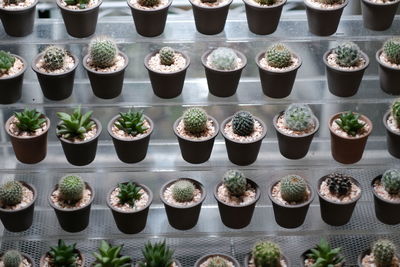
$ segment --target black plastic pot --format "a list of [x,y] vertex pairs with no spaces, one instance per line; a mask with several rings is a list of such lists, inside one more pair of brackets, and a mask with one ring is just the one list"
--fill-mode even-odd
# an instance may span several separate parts
[[74,142],[70,140],[63,138],[59,136],[58,137],[61,142],[63,150],[67,159],[70,164],[77,166],[83,166],[91,163],[95,159],[97,148],[98,138],[102,130],[101,123],[97,119],[93,118],[92,119],[95,123],[97,127],[97,131],[95,136],[89,140],[78,142]]
[[395,68],[384,63],[380,61],[380,56],[383,50],[381,49],[377,51],[376,55],[376,59],[379,64],[379,72],[380,86],[383,91],[388,94],[393,95],[400,95],[400,68]]
[[364,74],[365,70],[369,65],[369,60],[368,56],[364,53],[360,51],[361,56],[365,60],[365,64],[361,68],[355,69],[350,69],[340,68],[330,65],[327,60],[328,55],[332,53],[333,50],[331,49],[324,54],[323,58],[326,68],[326,72],[328,84],[328,88],[331,93],[336,96],[343,97],[348,97],[352,96],[356,94],[358,90]]
[[[84,267],[85,265],[85,259],[84,255],[80,250],[76,249],[75,248],[74,252],[77,253],[79,258],[81,259],[82,265],[75,265],[78,267]],[[47,257],[49,252],[47,252],[47,253],[41,256],[40,261],[40,267],[45,267],[49,266],[48,262],[46,262],[45,258]],[[34,267],[34,266],[35,265],[31,266]]]
[[201,264],[205,262],[208,258],[213,257],[219,256],[220,257],[224,258],[224,259],[229,261],[233,263],[233,267],[240,267],[240,265],[239,263],[236,259],[229,255],[220,253],[212,253],[214,254],[209,254],[205,255],[200,258],[195,262],[194,267],[200,267]]
[[30,228],[33,222],[34,208],[37,197],[37,192],[35,187],[22,181],[18,181],[28,188],[33,192],[33,199],[31,203],[24,207],[19,209],[14,210],[8,209],[4,209],[0,207],[0,219],[5,229],[11,232],[19,232],[24,231]]
[[386,137],[387,143],[386,141],[388,151],[391,155],[397,158],[400,158],[400,133],[398,132],[393,131],[388,125],[387,121],[389,116],[391,115],[391,111],[388,111],[383,117],[383,123],[386,129]]
[[145,135],[138,138],[132,139],[126,139],[115,135],[112,130],[114,123],[121,115],[116,115],[118,116],[113,117],[108,124],[107,130],[112,139],[118,158],[123,162],[128,163],[136,163],[142,161],[146,157],[150,138],[154,128],[154,124],[152,120],[148,117],[144,116],[145,120],[149,123],[150,127],[149,132]]
[[319,129],[319,121],[314,115],[313,118],[315,127],[312,132],[301,135],[291,135],[286,133],[280,129],[277,125],[278,118],[283,115],[284,111],[282,111],[274,117],[273,122],[276,132],[278,139],[278,143],[280,152],[283,157],[290,159],[299,159],[305,157],[307,154],[312,141],[315,134]]
[[383,31],[387,29],[391,26],[398,7],[400,2],[400,1],[396,1],[384,3],[377,3],[367,0],[362,0],[361,3],[362,14],[363,16],[364,27],[372,30],[379,31]]
[[59,223],[62,229],[65,231],[73,233],[82,231],[87,228],[89,222],[91,206],[95,196],[95,192],[89,184],[85,182],[86,188],[91,191],[91,198],[88,204],[82,207],[74,208],[61,208],[54,204],[51,198],[53,192],[58,189],[58,183],[51,192],[48,198],[49,204],[54,210],[56,214]]
[[247,60],[244,54],[236,50],[235,52],[242,62],[242,66],[240,68],[233,70],[219,70],[212,68],[207,65],[207,59],[210,54],[215,49],[211,49],[204,53],[201,58],[202,64],[205,70],[209,92],[214,95],[220,97],[227,97],[231,96],[235,94],[238,86],[242,71],[246,66]]
[[345,0],[343,4],[336,8],[332,8],[326,9],[320,8],[313,5],[308,2],[310,0],[304,0],[306,11],[309,29],[310,32],[316,35],[323,36],[328,36],[334,34],[337,30],[343,10],[348,4],[349,0]]
[[260,197],[260,190],[258,185],[253,181],[247,178],[247,183],[250,184],[251,188],[255,189],[256,195],[254,200],[246,204],[242,205],[233,205],[226,203],[222,201],[218,198],[218,189],[223,182],[219,182],[214,188],[214,196],[217,201],[220,215],[222,221],[224,225],[230,228],[236,229],[240,229],[245,227],[249,225],[252,219],[253,214],[256,204]]
[[193,2],[193,0],[189,0],[192,6],[195,23],[197,31],[203,34],[210,35],[218,34],[224,30],[225,25],[228,13],[232,0],[228,0],[226,4],[219,6],[213,7],[205,6],[201,6]]
[[376,217],[383,223],[391,225],[399,224],[400,222],[400,213],[398,212],[400,208],[400,203],[398,202],[393,202],[385,199],[380,196],[375,192],[374,188],[374,184],[382,178],[382,175],[378,175],[380,176],[375,177],[371,183],[371,189],[373,193],[374,197],[374,204]]
[[74,10],[64,6],[60,3],[61,0],[57,0],[56,2],[61,12],[62,17],[68,33],[70,35],[77,38],[82,38],[90,36],[94,34],[96,30],[97,22],[98,18],[99,8],[102,3],[102,0],[99,0],[99,3],[95,6],[83,9],[78,9]]
[[18,73],[16,75],[4,77],[0,77],[0,104],[9,104],[17,102],[21,97],[22,92],[23,78],[27,67],[27,63],[22,57],[12,54],[13,57],[17,58],[23,62],[23,69]]
[[[244,259],[243,266],[245,267],[249,267],[249,262],[251,258],[252,257],[251,252],[247,254],[246,255]],[[285,255],[281,254],[281,261],[282,259],[286,262],[286,266],[292,266],[290,260]]]
[[297,74],[297,70],[302,66],[302,60],[297,54],[293,55],[298,58],[299,62],[298,66],[292,68],[287,71],[274,71],[263,68],[260,64],[260,60],[265,56],[265,52],[261,52],[256,56],[255,60],[258,67],[263,93],[267,96],[273,98],[284,98],[290,95]]
[[[324,222],[330,225],[337,226],[341,226],[347,224],[350,220],[358,200],[360,199],[362,192],[354,199],[348,202],[336,202],[328,199],[322,196],[320,190],[321,183],[327,179],[327,176],[323,176],[325,177],[320,178],[318,182],[317,192],[319,197],[321,216]],[[351,182],[357,186],[361,189],[361,186],[358,181],[351,177]]]
[[[193,228],[197,224],[202,204],[206,197],[206,192],[203,185],[199,182],[195,180],[188,178],[180,178],[168,182],[163,185],[160,191],[160,198],[164,205],[168,220],[169,224],[173,227],[179,230],[187,230]],[[191,205],[180,206],[169,203],[164,197],[164,193],[167,188],[179,180],[188,180],[194,184],[201,192],[201,199],[197,202]]]
[[100,98],[105,99],[111,99],[119,96],[122,92],[124,76],[125,70],[128,65],[129,61],[128,57],[120,51],[118,54],[124,58],[125,62],[124,66],[120,69],[116,71],[108,72],[104,72],[98,71],[94,69],[88,65],[88,59],[89,55],[86,55],[83,59],[83,65],[87,72],[94,95]]
[[148,72],[154,94],[159,97],[167,99],[172,98],[179,96],[182,92],[183,87],[187,69],[190,64],[190,58],[184,53],[180,51],[175,51],[176,53],[180,53],[186,60],[186,65],[183,69],[173,72],[161,72],[151,69],[148,63],[151,57],[158,53],[158,52],[153,52],[147,55],[144,60],[144,64]]
[[114,191],[115,187],[112,188],[107,195],[107,205],[111,211],[117,227],[120,231],[126,234],[135,234],[141,232],[146,226],[149,209],[153,199],[153,195],[150,189],[146,186],[142,184],[136,184],[141,188],[146,191],[149,196],[148,202],[144,208],[140,210],[136,211],[125,211],[118,209],[111,205],[110,200],[111,193]]
[[31,6],[23,8],[17,9],[11,9],[0,7],[0,18],[2,22],[5,31],[8,35],[16,37],[21,37],[26,36],[32,33],[33,31],[36,12],[36,6],[39,1],[35,0]]
[[244,4],[245,4],[246,14],[249,30],[254,33],[260,35],[264,35],[271,34],[276,31],[278,26],[282,11],[283,6],[286,4],[286,0],[281,1],[280,3],[269,6],[270,5],[263,5],[257,4],[250,0],[243,0]]
[[43,57],[44,53],[39,53],[35,58],[32,63],[32,69],[36,74],[43,93],[45,97],[51,100],[62,100],[67,98],[71,96],[73,88],[74,83],[75,71],[79,63],[78,59],[75,55],[69,54],[74,60],[74,67],[66,72],[60,73],[50,73],[44,72],[40,70],[36,67],[37,62]]
[[310,191],[310,195],[308,200],[300,204],[290,205],[286,205],[282,204],[275,199],[272,195],[272,188],[280,181],[276,179],[268,188],[268,196],[272,203],[273,208],[275,217],[275,222],[282,227],[287,228],[295,228],[301,226],[304,222],[310,205],[314,198],[314,191],[308,182],[307,183]]
[[221,132],[224,138],[229,160],[234,164],[243,166],[252,164],[256,161],[258,156],[262,141],[266,135],[267,129],[265,123],[260,119],[256,117],[252,117],[256,120],[262,125],[263,129],[263,133],[261,137],[255,141],[241,142],[230,139],[226,134],[224,129],[226,124],[231,121],[233,116],[231,116],[223,121],[221,125]]
[[132,16],[133,18],[137,33],[143,36],[148,37],[154,37],[159,35],[163,33],[165,28],[168,10],[172,2],[173,1],[169,1],[167,5],[154,9],[141,9],[136,7],[130,3],[130,0],[127,0],[128,6],[130,7]]
[[173,130],[178,140],[179,145],[181,152],[182,158],[186,161],[193,164],[198,164],[203,163],[209,160],[213,147],[215,139],[219,132],[219,125],[215,118],[208,116],[208,119],[213,121],[213,126],[214,124],[215,131],[213,135],[205,139],[199,140],[187,138],[180,135],[177,130],[177,126],[182,119],[182,117],[178,118],[175,122],[173,126]]

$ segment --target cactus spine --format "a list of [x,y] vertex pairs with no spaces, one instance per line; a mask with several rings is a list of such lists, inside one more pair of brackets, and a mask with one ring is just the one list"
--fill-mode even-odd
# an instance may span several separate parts
[[15,250],[8,250],[7,253],[6,251],[2,257],[2,259],[4,266],[5,267],[19,267],[22,262],[23,259],[22,256],[19,251]]
[[339,197],[342,196],[348,195],[351,191],[351,189],[352,185],[350,177],[340,173],[332,173],[327,176],[326,182],[329,188],[330,193]]
[[172,191],[172,193],[173,199],[179,202],[188,202],[192,200],[194,196],[195,187],[193,183],[187,180],[179,180],[173,184]]
[[252,250],[252,254],[255,266],[258,267],[279,267],[280,265],[281,252],[279,246],[276,244],[272,242],[266,241],[262,241],[257,243],[256,243]]
[[400,127],[400,99],[396,99],[393,103],[391,107],[391,114],[397,123],[397,126]]
[[214,50],[213,50],[209,57],[210,57],[211,66],[216,69],[219,70],[223,70],[228,71],[236,69],[237,65],[237,59],[238,57],[236,53],[233,49],[224,47],[220,47]]
[[400,64],[400,37],[397,37],[390,39],[385,42],[383,48],[383,50],[387,58],[391,63],[396,64]]
[[254,130],[254,121],[253,117],[251,113],[246,111],[240,111],[236,113],[235,113],[232,119],[232,124],[233,132],[238,135],[243,136],[249,136]]
[[193,107],[195,108],[190,108],[185,111],[183,115],[183,122],[185,131],[186,131],[193,134],[198,134],[204,132],[207,128],[207,122],[208,118],[207,114],[203,109]]
[[100,68],[106,68],[111,66],[115,63],[118,52],[117,46],[114,40],[106,37],[100,37],[98,38],[92,39],[89,45],[89,55],[93,66]]
[[3,184],[0,188],[0,199],[2,203],[2,204],[10,206],[16,205],[20,203],[21,203],[23,196],[23,188],[21,183],[17,181],[10,181]]
[[335,50],[337,57],[336,61],[338,65],[345,67],[350,67],[355,66],[359,63],[361,56],[360,50],[358,46],[355,43],[351,42],[347,42],[338,46]]
[[285,110],[284,114],[284,118],[286,126],[290,129],[296,131],[304,131],[310,128],[313,124],[313,113],[309,106],[305,104],[292,104]]
[[292,61],[291,58],[292,58],[292,54],[290,50],[283,44],[278,43],[278,44],[273,45],[268,48],[267,49],[265,53],[265,58],[267,62],[271,67],[280,68],[284,68],[290,66]]
[[390,194],[398,194],[400,191],[400,171],[396,169],[391,169],[386,171],[385,171],[383,175],[382,176],[381,181],[386,191]]
[[85,184],[83,180],[78,176],[66,176],[62,178],[61,177],[58,187],[60,194],[61,199],[65,201],[74,203],[82,199],[84,190],[85,188]]
[[305,180],[301,177],[297,175],[290,175],[283,177],[280,181],[280,183],[281,195],[284,200],[288,202],[299,202],[304,200],[307,194],[307,184]]
[[247,188],[247,182],[246,178],[243,173],[237,170],[229,170],[224,174],[223,179],[223,183],[228,190],[231,195],[236,196],[242,196],[245,192]]
[[376,241],[373,246],[372,252],[374,257],[375,264],[379,267],[388,267],[392,266],[392,262],[393,258],[395,255],[395,247],[393,243],[389,240],[382,239],[377,241]]
[[159,53],[160,59],[160,63],[163,65],[169,65],[167,66],[174,64],[174,55],[175,53],[173,49],[169,47],[164,47],[160,49]]
[[218,256],[213,256],[215,257],[212,257],[209,261],[208,267],[228,267],[227,261],[222,257]]
[[54,46],[50,46],[45,49],[43,57],[44,63],[45,68],[51,71],[53,71],[62,68],[64,64],[64,61],[66,54],[65,50],[61,48]]

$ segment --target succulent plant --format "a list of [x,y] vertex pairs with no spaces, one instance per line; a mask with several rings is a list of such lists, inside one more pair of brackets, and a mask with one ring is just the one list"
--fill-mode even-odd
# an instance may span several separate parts
[[398,194],[400,191],[400,171],[396,169],[391,169],[386,171],[385,171],[383,175],[382,176],[381,181],[386,191],[390,194]]
[[284,120],[287,127],[292,130],[297,131],[304,131],[310,128],[313,124],[313,113],[309,106],[305,104],[292,104],[285,110],[284,115]]
[[75,243],[71,245],[66,245],[64,241],[60,239],[58,241],[58,245],[54,247],[50,247],[50,251],[48,253],[50,260],[51,266],[60,267],[78,267],[77,263],[78,255],[76,248],[76,243]]
[[288,202],[299,202],[304,200],[307,194],[307,184],[305,180],[301,177],[297,175],[289,175],[282,178],[281,177],[280,183],[280,187],[281,195],[284,200]]
[[64,0],[67,5],[76,5],[81,9],[85,9],[89,3],[90,0]]
[[107,37],[98,37],[93,39],[92,39],[89,45],[89,55],[92,65],[99,68],[106,68],[111,66],[115,63],[118,52],[118,49],[115,41]]
[[317,2],[321,2],[319,3],[330,5],[339,4],[343,3],[344,0],[317,0]]
[[172,196],[175,201],[182,202],[187,202],[192,200],[194,196],[195,187],[193,183],[188,180],[183,179],[174,183],[172,189]]
[[3,205],[12,206],[21,203],[21,202],[23,198],[23,188],[21,183],[17,181],[9,181],[5,183],[0,187],[0,200]]
[[69,175],[70,176],[65,176],[61,178],[58,184],[58,189],[60,194],[60,198],[69,203],[74,203],[82,199],[85,188],[85,182],[79,176],[75,176]]
[[251,113],[246,111],[238,111],[233,115],[232,122],[232,128],[234,133],[241,136],[249,136],[254,130],[254,119]]
[[138,0],[139,5],[147,7],[152,7],[158,5],[160,2],[160,0]]
[[292,62],[292,55],[291,51],[283,44],[279,43],[268,47],[265,53],[265,58],[267,62],[271,67],[280,68],[284,68],[290,66]]
[[174,62],[174,56],[175,52],[172,48],[168,47],[164,47],[159,50],[160,62],[163,65],[172,65]]
[[4,267],[19,267],[22,262],[23,258],[20,252],[16,250],[9,250],[5,252],[2,257],[2,260]]
[[345,132],[349,135],[354,136],[356,136],[360,131],[360,130],[364,128],[365,124],[366,123],[361,123],[359,122],[360,114],[354,113],[351,111],[347,111],[349,112],[344,112],[340,114],[339,119],[335,120],[336,124]]
[[338,45],[334,50],[337,56],[336,61],[336,62],[339,66],[346,67],[350,67],[354,66],[358,64],[361,58],[361,53],[360,49],[355,43],[351,42],[345,42],[345,43]]
[[231,195],[236,196],[242,196],[245,192],[247,188],[247,180],[243,173],[237,170],[229,170],[224,174],[223,179],[223,183],[228,190]]
[[117,196],[118,199],[120,204],[126,204],[126,202],[129,206],[134,207],[135,205],[135,201],[139,200],[143,194],[139,192],[142,188],[132,182],[127,182],[129,183],[121,183],[117,186],[120,190],[118,195]]
[[309,259],[313,259],[314,261],[314,265],[312,266],[318,267],[322,267],[341,266],[341,265],[344,261],[344,257],[340,255],[341,248],[340,247],[336,248],[331,248],[330,244],[324,239],[321,239],[318,245],[317,244],[315,248],[310,249],[310,253],[306,255]]
[[394,64],[400,64],[400,37],[396,37],[391,39],[390,39],[385,42],[383,48],[383,50],[386,56],[389,61],[390,62]]
[[6,73],[14,64],[15,62],[15,57],[14,57],[8,52],[6,52],[2,50],[0,50],[0,74]]
[[59,47],[55,46],[48,46],[44,51],[43,57],[44,63],[44,67],[47,69],[51,71],[56,70],[62,68],[64,64],[64,60],[66,55],[66,51],[63,49]]
[[142,252],[144,259],[142,262],[139,262],[139,266],[142,267],[162,267],[171,266],[173,262],[173,257],[174,251],[169,248],[166,244],[166,243],[165,239],[163,242],[157,242],[153,244],[149,241],[146,245],[145,243],[144,249],[142,249]]
[[391,114],[396,121],[398,126],[400,126],[400,99],[397,99],[392,103],[391,108]]
[[92,111],[90,111],[82,115],[80,106],[74,110],[72,114],[68,114],[63,112],[57,112],[56,115],[61,121],[56,130],[57,135],[67,139],[71,139],[76,137],[84,140],[84,134],[93,128],[95,122],[91,119]]
[[212,67],[218,69],[216,70],[221,70],[228,71],[233,70],[237,68],[237,61],[238,57],[236,53],[233,49],[224,47],[219,47],[211,52],[210,57],[210,62]]
[[254,262],[255,267],[279,267],[281,266],[280,261],[281,257],[281,253],[280,249],[278,245],[272,242],[266,241],[261,241],[257,243],[253,247],[252,251],[252,255]]
[[186,131],[193,134],[198,134],[204,132],[207,128],[207,122],[208,118],[207,114],[204,109],[194,107],[186,110],[183,115],[183,122],[185,131]]
[[327,183],[330,193],[339,197],[348,195],[351,191],[352,184],[350,176],[345,175],[340,173],[332,173],[328,175],[327,176],[326,183]]
[[217,256],[215,256],[210,258],[208,263],[208,267],[228,267],[228,263],[227,263],[226,259],[222,258],[224,257]]
[[130,108],[129,111],[125,113],[120,111],[119,115],[120,115],[118,119],[114,122],[114,125],[119,129],[132,136],[137,136],[135,135],[143,133],[149,128],[145,126],[144,125],[144,121],[145,119],[143,115],[143,111],[132,111]]
[[93,267],[130,267],[131,265],[131,260],[132,260],[130,256],[121,256],[121,252],[123,245],[117,246],[112,246],[107,242],[103,240],[102,239],[98,252],[94,252],[93,255],[95,258],[95,262],[93,263]]
[[276,3],[278,1],[276,0],[257,0],[255,1],[261,5],[272,5]]
[[372,253],[374,257],[374,261],[377,267],[389,267],[393,266],[392,263],[393,258],[395,255],[395,246],[390,240],[382,239],[375,242],[372,249]]
[[14,115],[17,119],[18,121],[16,124],[19,130],[29,132],[33,132],[38,129],[42,127],[43,123],[47,122],[46,121],[46,120],[43,116],[43,114],[34,109],[31,110],[26,108],[21,112],[15,112]]

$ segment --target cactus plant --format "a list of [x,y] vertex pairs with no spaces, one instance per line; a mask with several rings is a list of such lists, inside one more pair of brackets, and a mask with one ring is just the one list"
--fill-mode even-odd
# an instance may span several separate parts
[[16,125],[19,130],[29,132],[33,132],[38,129],[42,127],[43,123],[47,122],[46,121],[46,120],[41,113],[34,109],[30,110],[30,109],[25,108],[23,112],[15,112],[14,115],[18,121]]
[[4,0],[4,5],[9,5],[7,6],[12,5],[19,5],[17,4],[22,3],[26,1],[24,0]]
[[141,198],[142,194],[140,191],[142,188],[138,186],[134,183],[133,182],[129,182],[127,183],[120,183],[118,186],[119,190],[119,194],[117,196],[118,199],[120,204],[126,204],[126,202],[129,206],[133,207],[135,206],[135,202]]
[[0,74],[8,73],[6,72],[14,65],[15,61],[15,57],[14,57],[8,52],[6,52],[2,50],[0,50]]
[[103,240],[102,239],[98,252],[94,252],[93,255],[95,258],[95,262],[93,263],[93,267],[130,267],[131,265],[131,260],[132,260],[130,256],[121,256],[120,252],[121,252],[123,245],[117,246],[112,246],[107,242]]
[[279,267],[281,266],[280,261],[281,257],[281,253],[280,249],[278,245],[272,242],[266,241],[261,241],[257,243],[253,247],[252,251],[252,255],[254,262],[255,267]]
[[44,51],[43,57],[44,63],[44,67],[49,70],[52,71],[62,68],[64,64],[64,60],[66,55],[66,51],[63,49],[59,47],[55,46],[48,46]]
[[57,117],[62,121],[57,127],[56,132],[58,136],[61,136],[66,139],[71,139],[76,137],[80,139],[84,139],[84,134],[93,128],[95,121],[91,120],[92,110],[82,115],[80,106],[74,110],[72,114],[69,114],[61,112],[56,113]]
[[163,242],[157,242],[153,244],[149,241],[144,247],[142,251],[144,258],[143,262],[139,262],[139,266],[142,267],[161,267],[172,266],[173,261],[173,257],[174,251],[169,248],[166,244],[166,243],[165,239]]
[[164,47],[159,50],[160,62],[163,65],[170,65],[174,64],[174,56],[175,52],[172,48],[168,47]]
[[257,0],[255,1],[261,5],[267,5],[269,6],[274,4],[278,1],[276,0]]
[[115,41],[107,37],[99,37],[91,40],[89,47],[89,55],[92,65],[99,68],[106,68],[111,66],[115,63],[118,52],[118,49]]
[[352,185],[350,176],[345,175],[340,173],[332,173],[327,176],[326,182],[328,186],[330,193],[339,197],[348,195],[351,191],[351,189]]
[[289,129],[296,131],[304,131],[310,128],[313,124],[313,113],[309,106],[305,104],[292,104],[285,110],[284,114],[284,118],[285,124]]
[[4,267],[19,267],[23,259],[23,258],[19,251],[15,250],[9,250],[5,252],[2,257],[2,260]]
[[361,55],[359,47],[354,43],[352,42],[347,42],[337,46],[334,50],[337,56],[336,61],[336,63],[340,66],[345,67],[349,67],[356,66],[359,62],[361,58]]
[[70,176],[65,176],[61,178],[58,184],[58,189],[60,193],[60,198],[69,203],[74,203],[82,199],[85,188],[85,184],[83,180],[79,176],[75,176],[69,175]]
[[251,113],[246,111],[239,111],[233,115],[232,122],[232,128],[234,133],[241,136],[249,136],[254,130],[254,119]]
[[21,183],[17,181],[9,181],[5,183],[0,187],[0,202],[4,205],[12,206],[21,203],[23,196],[23,188]]
[[75,243],[71,245],[66,245],[64,241],[60,239],[58,241],[58,245],[54,247],[50,247],[50,251],[48,253],[50,259],[49,260],[50,266],[61,267],[76,267],[79,265],[77,264],[78,254],[76,248],[76,243]]
[[388,267],[393,266],[392,263],[393,258],[395,255],[395,246],[390,240],[382,239],[375,242],[372,249],[372,253],[374,257],[374,261],[377,267]]
[[387,58],[389,62],[393,63],[394,64],[400,64],[400,37],[396,37],[391,39],[390,39],[385,42],[383,47],[383,51]]
[[343,0],[316,0],[316,1],[321,3],[323,4],[332,5],[337,4],[341,4],[345,1]]
[[309,252],[306,256],[310,259],[312,259],[314,263],[313,266],[318,267],[322,267],[341,266],[344,262],[344,257],[340,255],[341,248],[340,247],[332,249],[330,245],[325,239],[321,239],[318,245],[314,248],[310,249],[310,254]]
[[364,128],[365,124],[366,123],[361,123],[359,122],[360,114],[354,113],[351,111],[347,111],[349,112],[344,112],[340,114],[339,119],[335,120],[336,124],[345,132],[349,135],[351,136],[355,136]]
[[265,58],[267,62],[271,67],[280,68],[284,68],[290,66],[292,61],[292,54],[290,50],[283,44],[278,43],[268,47],[265,53]]
[[397,99],[392,103],[391,108],[391,114],[397,123],[398,127],[400,127],[400,99]]
[[119,129],[132,136],[137,136],[135,135],[143,133],[149,128],[145,126],[144,125],[144,120],[143,111],[137,111],[129,109],[129,111],[124,113],[123,111],[119,113],[120,117],[114,122],[114,125]]
[[283,199],[288,202],[299,202],[304,200],[307,194],[307,184],[305,180],[301,177],[297,175],[289,175],[282,178],[281,177],[280,184],[280,188],[282,199]]
[[210,258],[208,263],[208,267],[228,267],[228,264],[226,260],[222,257],[218,256],[215,256]]
[[242,196],[245,192],[247,188],[247,180],[243,173],[237,170],[229,170],[224,174],[223,179],[223,183],[231,195],[236,196]]
[[396,169],[392,169],[385,171],[381,179],[382,184],[387,192],[390,194],[398,194],[400,191],[400,171]]
[[207,122],[208,118],[207,114],[203,109],[194,107],[195,108],[190,108],[185,111],[183,115],[183,122],[185,131],[186,131],[192,134],[198,134],[204,132],[207,128]]
[[77,8],[84,9],[85,9],[89,3],[90,0],[64,0],[64,2],[68,5],[75,5],[79,7]]
[[237,61],[238,57],[236,53],[233,49],[224,47],[219,47],[211,52],[210,56],[210,63],[212,67],[217,69],[218,70],[229,71],[233,70],[237,68]]
[[160,2],[160,0],[138,0],[139,5],[146,7],[152,7],[158,5]]
[[173,184],[172,191],[172,196],[175,201],[180,202],[188,202],[192,200],[194,196],[195,187],[193,183],[188,180],[179,180]]

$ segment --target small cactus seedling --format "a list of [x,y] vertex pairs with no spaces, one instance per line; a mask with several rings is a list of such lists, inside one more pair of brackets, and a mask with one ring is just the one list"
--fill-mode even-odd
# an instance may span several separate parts
[[395,255],[395,246],[390,240],[382,239],[375,242],[372,249],[372,253],[374,257],[374,261],[377,267],[389,267],[393,266],[392,264],[393,258]]
[[0,187],[0,200],[3,205],[12,206],[19,204],[22,201],[23,197],[23,188],[21,183],[17,181],[8,181]]
[[131,265],[131,260],[132,260],[130,256],[121,256],[121,252],[123,245],[117,246],[112,246],[107,242],[103,240],[102,239],[98,252],[94,252],[93,255],[95,258],[95,262],[93,263],[93,267],[130,267]]
[[400,99],[397,99],[392,103],[391,108],[391,114],[397,123],[398,127],[400,127]]
[[64,0],[67,5],[75,5],[79,7],[77,8],[84,9],[85,9],[89,3],[89,0]]
[[306,256],[310,259],[314,259],[312,260],[316,263],[312,266],[319,267],[341,266],[343,266],[342,265],[344,261],[344,257],[340,255],[341,248],[340,247],[336,248],[331,248],[330,244],[324,239],[321,239],[318,245],[314,248],[310,249],[310,254],[309,252]]
[[280,185],[281,195],[284,200],[288,202],[300,202],[304,200],[307,194],[307,184],[305,180],[301,177],[297,175],[290,175],[283,177],[280,181]]
[[2,50],[0,50],[0,74],[2,74],[7,73],[10,68],[14,65],[15,61],[15,57],[14,57],[8,52],[6,52]]
[[127,183],[120,183],[118,187],[119,187],[119,193],[117,196],[118,199],[120,204],[125,204],[126,202],[129,206],[133,207],[135,206],[135,202],[141,198],[142,194],[140,191],[142,188],[138,186],[134,183],[133,182],[129,182]]
[[361,56],[360,50],[358,46],[355,43],[351,42],[347,42],[342,44],[341,44],[334,49],[335,52],[337,56],[336,61],[336,62],[339,66],[346,67],[350,67],[355,66],[359,63]]
[[60,267],[78,267],[77,263],[78,255],[76,248],[76,243],[75,243],[71,245],[66,245],[64,241],[60,239],[59,241],[58,239],[58,245],[55,247],[50,247],[50,251],[48,253],[50,260],[51,266]]
[[194,107],[195,108],[190,108],[185,111],[183,115],[183,122],[185,131],[186,131],[192,134],[198,134],[204,132],[207,128],[207,122],[208,118],[207,114],[203,109]]
[[62,68],[64,65],[64,60],[66,55],[66,51],[63,49],[59,47],[55,46],[48,46],[44,51],[43,57],[44,63],[44,67],[49,70],[52,71]]
[[174,251],[169,248],[166,244],[165,240],[162,242],[157,242],[153,244],[150,242],[146,243],[142,252],[144,258],[143,262],[140,262],[139,265],[141,267],[163,267],[172,266],[173,261],[173,257]]
[[396,169],[391,169],[386,171],[385,171],[383,175],[382,176],[381,181],[386,191],[390,194],[398,194],[400,191],[400,171]]
[[74,110],[72,114],[68,114],[63,112],[56,112],[57,117],[62,121],[57,127],[56,131],[57,135],[67,139],[71,139],[76,137],[84,140],[84,134],[93,128],[95,122],[91,119],[92,111],[90,111],[84,114],[81,113],[81,108],[79,107]]
[[389,62],[393,63],[394,64],[400,64],[400,37],[397,37],[390,39],[385,42],[383,48],[383,50]]
[[274,4],[278,1],[276,0],[257,0],[255,1],[261,5],[267,5],[269,6]]
[[79,176],[75,176],[69,175],[70,176],[65,176],[61,178],[58,184],[58,187],[61,199],[68,203],[74,203],[82,199],[85,188],[85,184],[83,180]]
[[236,53],[233,49],[224,47],[219,47],[211,52],[210,56],[210,62],[212,67],[218,69],[216,70],[230,71],[236,69],[237,65],[237,61],[238,57]]
[[267,48],[266,52],[265,53],[265,58],[267,62],[271,67],[280,68],[284,68],[290,66],[292,62],[292,54],[290,50],[283,44],[278,43]]
[[287,127],[292,130],[297,131],[304,131],[310,128],[313,124],[313,113],[309,106],[305,104],[292,104],[285,110],[284,115],[284,120]]
[[317,2],[321,2],[319,3],[330,5],[339,4],[343,3],[344,0],[317,0]]
[[114,65],[118,53],[118,49],[115,41],[107,37],[99,37],[91,40],[89,47],[89,55],[92,65],[99,68],[106,68]]
[[247,180],[243,173],[237,170],[229,170],[224,174],[223,179],[223,183],[228,190],[231,195],[236,196],[242,196],[245,192],[247,188]]
[[145,126],[144,125],[144,120],[143,111],[133,111],[130,109],[129,111],[125,113],[123,112],[119,113],[120,117],[114,122],[114,125],[119,129],[132,136],[137,136],[135,135],[143,133],[149,128]]
[[139,5],[146,7],[152,7],[158,5],[160,2],[160,0],[138,0]]
[[19,267],[22,262],[23,258],[19,251],[15,250],[9,250],[3,254],[2,259],[4,266],[5,267]]
[[208,267],[228,267],[228,263],[227,263],[226,259],[222,258],[224,257],[217,256],[213,256],[215,257],[210,258],[208,263]]
[[278,245],[272,242],[266,241],[261,241],[257,243],[253,246],[252,252],[252,256],[254,261],[255,267],[279,267],[281,266],[280,261],[281,257],[281,253],[280,249]]
[[46,121],[46,120],[41,113],[34,109],[30,110],[28,109],[24,109],[24,111],[20,112],[15,112],[14,115],[17,119],[18,121],[16,124],[19,130],[29,132],[33,132],[38,129],[42,127],[43,123],[47,122]]
[[236,134],[242,136],[248,136],[252,134],[254,130],[254,119],[251,113],[246,111],[239,111],[233,115],[232,121],[232,125],[233,131]]
[[160,49],[159,53],[160,59],[160,63],[163,65],[169,65],[167,66],[174,64],[174,55],[175,53],[173,49],[169,47],[164,47]]
[[193,183],[188,180],[182,180],[177,181],[173,184],[172,189],[172,196],[175,201],[180,202],[188,202],[192,200],[194,196],[195,187]]
[[327,176],[326,182],[329,188],[330,193],[339,197],[348,195],[351,191],[352,184],[350,176],[345,175],[340,173],[332,173]]
[[335,120],[336,124],[345,132],[349,135],[351,136],[355,136],[364,128],[365,124],[366,123],[361,123],[359,122],[360,114],[354,113],[351,111],[347,111],[349,112],[344,112],[340,114],[339,119]]

